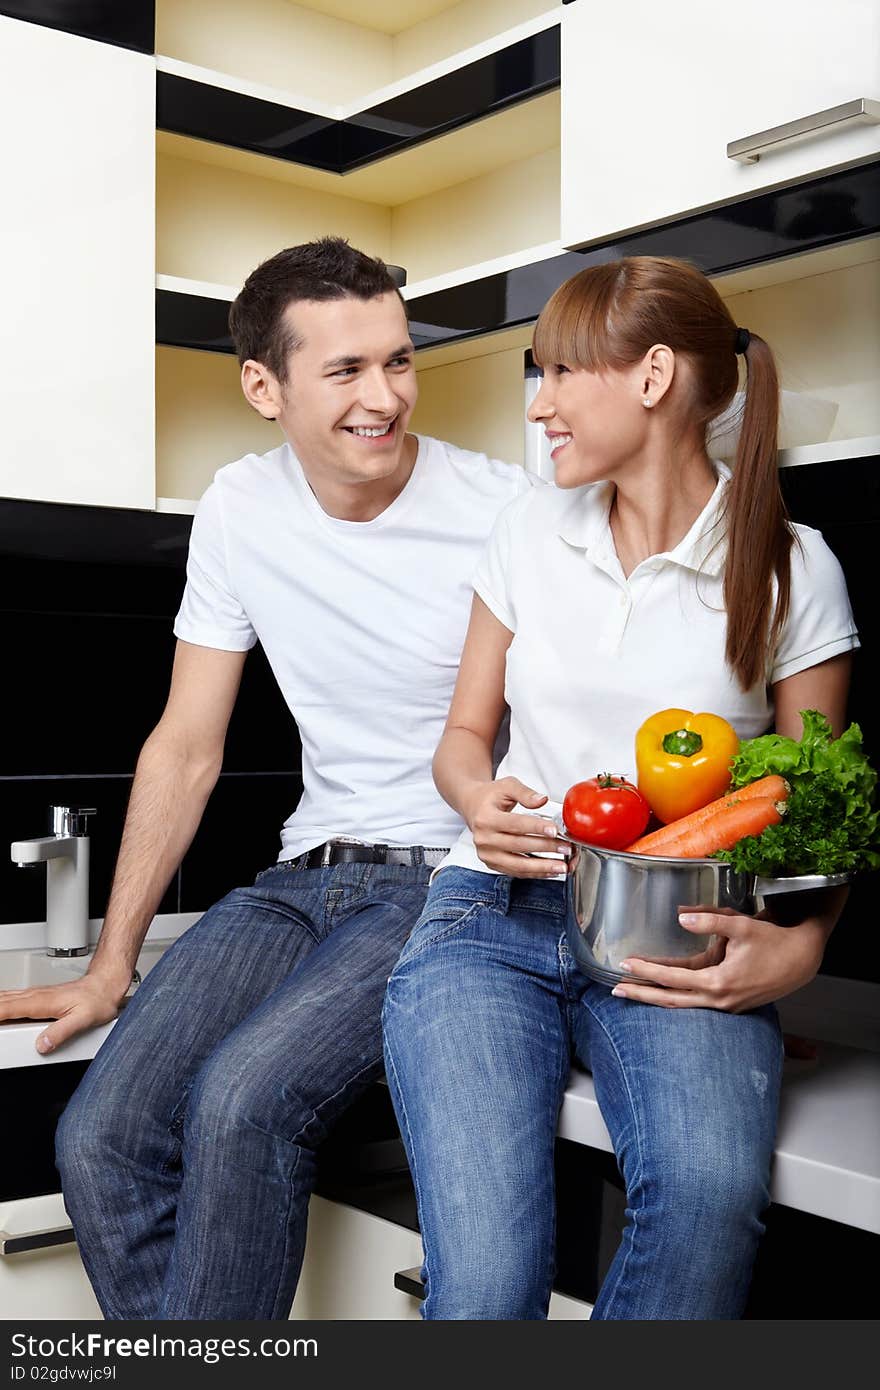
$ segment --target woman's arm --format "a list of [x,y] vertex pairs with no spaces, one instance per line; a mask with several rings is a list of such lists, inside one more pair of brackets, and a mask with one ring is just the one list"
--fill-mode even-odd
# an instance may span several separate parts
[[518,877],[549,877],[559,875],[559,861],[525,857],[540,851],[559,851],[554,822],[512,812],[517,804],[537,810],[548,798],[512,777],[493,780],[492,752],[505,709],[504,691],[506,654],[514,634],[497,619],[479,597],[475,596],[460,668],[446,727],[433,761],[434,780],[445,801],[462,815],[472,832],[477,853],[489,868]]
[[[840,888],[809,895],[814,912],[797,925],[783,928],[751,917],[695,912],[681,918],[682,925],[700,935],[715,932],[727,938],[725,958],[717,965],[695,970],[656,965],[634,958],[626,964],[637,974],[653,983],[644,985],[628,981],[614,989],[615,995],[668,1007],[709,1007],[740,1013],[781,998],[808,983],[818,971],[828,939],[842,911],[849,890]],[[815,709],[827,715],[837,738],[843,731],[852,660],[847,653],[780,681],[774,687],[777,732],[799,740],[802,733],[800,709]]]
[[851,676],[852,653],[846,652],[823,663],[805,670],[776,683],[773,687],[775,714],[774,726],[777,733],[799,740],[803,732],[800,710],[815,709],[826,715],[832,727],[834,737],[839,738],[845,728],[847,700]]

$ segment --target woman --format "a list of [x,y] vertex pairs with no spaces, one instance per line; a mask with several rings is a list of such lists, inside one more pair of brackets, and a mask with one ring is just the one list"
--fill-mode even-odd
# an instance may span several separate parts
[[[840,566],[817,532],[789,523],[779,489],[776,456],[778,383],[770,347],[735,324],[710,282],[684,262],[635,257],[584,271],[558,289],[536,324],[533,351],[545,374],[528,416],[543,423],[553,443],[557,488],[535,488],[502,513],[476,578],[472,617],[449,718],[434,764],[436,785],[469,827],[435,876],[425,909],[389,982],[384,1014],[387,1071],[415,1181],[425,1247],[427,1319],[538,1319],[546,1316],[554,1264],[553,1142],[573,1053],[590,1071],[627,1189],[627,1229],[595,1305],[594,1319],[711,1319],[741,1316],[768,1195],[782,1055],[774,1001],[812,979],[844,899],[829,894],[827,910],[785,931],[753,918],[699,913],[682,918],[687,928],[727,938],[723,961],[695,970],[631,960],[633,979],[612,990],[579,976],[565,944],[560,862],[554,824],[539,812],[573,783],[604,769],[633,773],[633,735],[646,716],[665,706],[707,710],[726,716],[743,739],[775,728],[800,738],[800,709],[818,708],[842,731],[852,649],[858,645]],[[738,385],[737,353],[745,354],[748,387],[733,473],[706,453],[706,426],[730,404]],[[493,778],[492,749],[506,703],[510,706],[510,750]]]

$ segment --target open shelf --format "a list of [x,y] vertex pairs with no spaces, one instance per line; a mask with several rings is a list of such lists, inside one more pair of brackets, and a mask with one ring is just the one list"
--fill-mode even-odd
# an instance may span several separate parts
[[515,257],[557,240],[559,209],[559,94],[551,92],[484,120],[345,176],[163,132],[157,135],[157,270],[161,275],[238,287],[255,265],[281,248],[330,233],[347,236],[354,245],[406,269],[409,281],[426,281],[499,256]]
[[563,6],[549,6],[545,0],[411,0],[400,3],[380,0],[369,5],[322,0],[293,4],[288,0],[254,0],[245,8],[236,0],[156,0],[156,65],[163,71],[278,104],[301,108],[341,120],[443,77],[453,71],[559,23]]
[[250,451],[262,454],[284,442],[277,425],[266,421],[248,406],[241,392],[237,359],[231,356],[158,346],[156,350],[156,494],[165,499],[198,500],[220,467]]

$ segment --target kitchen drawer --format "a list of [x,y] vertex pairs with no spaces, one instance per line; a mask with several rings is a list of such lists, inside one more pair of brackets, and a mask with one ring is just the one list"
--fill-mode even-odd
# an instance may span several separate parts
[[68,1237],[70,1226],[60,1192],[47,1195],[0,1203],[0,1228],[11,1246],[60,1237],[63,1243],[0,1253],[0,1306],[2,1319],[25,1319],[94,1320],[102,1316],[82,1264],[77,1247]]

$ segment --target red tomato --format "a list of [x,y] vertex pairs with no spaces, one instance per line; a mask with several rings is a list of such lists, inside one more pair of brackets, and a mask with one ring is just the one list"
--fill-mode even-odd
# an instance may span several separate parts
[[575,784],[568,790],[563,803],[562,817],[567,830],[575,840],[613,850],[624,849],[643,834],[651,815],[651,810],[647,801],[634,785],[621,776],[602,773],[592,779]]

